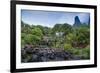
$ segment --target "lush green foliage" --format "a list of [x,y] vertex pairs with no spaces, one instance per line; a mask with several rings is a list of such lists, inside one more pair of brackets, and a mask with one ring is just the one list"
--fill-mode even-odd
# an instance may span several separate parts
[[82,57],[84,59],[89,59],[90,55],[90,48],[88,47],[86,47],[90,45],[90,29],[89,25],[84,24],[84,26],[76,27],[70,25],[66,23],[62,24],[55,24],[55,26],[53,28],[41,26],[42,25],[31,25],[27,24],[22,21],[21,24],[21,43],[22,47],[28,44],[30,44],[34,46],[34,47],[37,46],[42,46],[40,45],[44,46],[49,47],[56,49],[55,48],[65,49],[63,50],[68,51],[73,54],[73,55]]
[[87,46],[89,44],[90,40],[90,31],[88,26],[80,26],[82,27],[74,28],[72,33],[68,33],[70,34],[66,35],[66,39],[67,43],[70,43],[73,47],[78,48],[83,48]]

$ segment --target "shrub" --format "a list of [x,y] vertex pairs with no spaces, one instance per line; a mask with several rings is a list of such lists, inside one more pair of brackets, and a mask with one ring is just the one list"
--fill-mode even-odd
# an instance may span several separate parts
[[90,48],[86,48],[84,49],[83,50],[83,58],[85,59],[89,59],[90,57]]
[[89,59],[90,57],[90,48],[85,48],[81,49],[77,48],[73,48],[69,50],[67,50],[75,56],[77,56],[81,58],[82,59]]
[[64,50],[68,50],[72,48],[72,45],[70,44],[64,44]]

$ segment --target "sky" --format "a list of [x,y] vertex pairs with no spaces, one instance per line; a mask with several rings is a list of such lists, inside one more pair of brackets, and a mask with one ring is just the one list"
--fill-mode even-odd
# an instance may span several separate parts
[[63,23],[61,24],[65,23],[69,23],[67,24],[73,25],[75,20],[74,21],[76,15],[77,16],[78,16],[81,22],[84,23],[88,23],[89,17],[90,19],[90,14],[89,13],[75,12],[62,12],[58,11],[60,12],[54,11],[44,11],[30,10],[21,10],[21,20],[26,23],[32,25],[40,25],[49,27],[53,27],[54,25],[58,23]]

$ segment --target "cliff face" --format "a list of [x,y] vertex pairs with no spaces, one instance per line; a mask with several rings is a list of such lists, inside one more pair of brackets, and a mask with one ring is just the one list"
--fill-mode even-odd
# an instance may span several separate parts
[[81,25],[81,24],[80,20],[78,16],[75,17],[74,26],[76,26],[77,27]]
[[78,27],[84,25],[90,25],[90,18],[83,22],[81,22],[78,16],[75,16],[74,21],[74,22],[73,26]]
[[88,25],[90,25],[90,18],[89,16]]

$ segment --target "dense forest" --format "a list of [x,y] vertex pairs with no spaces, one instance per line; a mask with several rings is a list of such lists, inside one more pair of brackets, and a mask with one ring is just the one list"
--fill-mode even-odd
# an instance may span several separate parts
[[[44,59],[44,57],[43,60],[39,60],[40,59],[36,60],[35,60],[38,56],[43,58],[43,51],[42,54],[42,56],[41,55],[41,54],[39,54],[39,52],[37,53],[40,55],[38,55],[35,54],[37,54],[35,51],[34,53],[34,48],[37,52],[39,49],[50,49],[45,52],[47,52],[51,50],[54,52],[59,51],[61,52],[60,55],[60,56],[65,54],[67,54],[67,58],[65,55],[63,60],[78,60],[76,59],[80,60],[83,59],[81,60],[89,59],[90,57],[90,28],[89,24],[84,24],[86,23],[82,24],[81,22],[80,26],[76,26],[65,23],[64,24],[60,24],[58,23],[54,25],[55,26],[51,28],[51,27],[44,26],[40,25],[30,25],[26,23],[23,21],[21,21],[21,40],[22,56],[22,62],[33,62],[50,61],[57,61],[57,59],[55,60],[53,53],[50,54],[50,58],[49,59],[51,60]],[[65,52],[64,53],[64,54],[62,52],[61,51]],[[70,59],[68,57],[69,55]],[[55,55],[57,55],[56,53]],[[46,57],[46,54],[45,55]],[[51,57],[52,56],[54,57]]]

